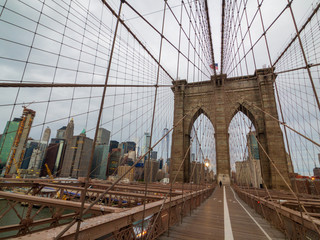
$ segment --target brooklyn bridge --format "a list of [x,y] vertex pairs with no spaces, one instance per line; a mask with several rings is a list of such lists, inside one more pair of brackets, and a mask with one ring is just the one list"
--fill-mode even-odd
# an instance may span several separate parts
[[168,0],[146,1],[118,0],[0,0],[0,174],[0,239],[247,239],[320,239],[320,61],[320,2],[316,0],[218,0]]

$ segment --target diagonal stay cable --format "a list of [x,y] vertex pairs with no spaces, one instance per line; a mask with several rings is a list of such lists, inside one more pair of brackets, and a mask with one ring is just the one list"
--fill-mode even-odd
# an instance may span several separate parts
[[[96,200],[91,203],[83,212],[83,215],[85,215],[95,204],[99,202],[102,197],[107,193],[127,175],[133,168],[159,144],[169,133],[173,131],[173,129],[179,125],[190,113],[188,113],[183,116],[173,127],[156,142],[146,153],[135,161],[132,166],[125,171],[123,175],[119,178],[109,187],[102,193],[98,196],[97,196]],[[55,239],[58,239],[69,229],[77,222],[77,219],[75,219],[71,221],[65,228]],[[193,108],[189,111],[192,112]]]
[[248,105],[250,105],[254,107],[271,117],[273,120],[278,122],[285,127],[296,133],[312,143],[318,146],[319,148],[320,146],[320,144],[314,141],[308,137],[303,134],[299,132],[293,128],[287,125],[286,123],[279,120],[273,116],[269,113],[263,110],[257,106],[252,103],[245,101]]

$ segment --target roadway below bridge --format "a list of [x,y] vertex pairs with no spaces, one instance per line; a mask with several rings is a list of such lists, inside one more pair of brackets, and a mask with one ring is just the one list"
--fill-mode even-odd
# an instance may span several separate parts
[[168,232],[166,232],[159,238],[160,240],[183,239],[225,239],[229,240],[236,239],[255,239],[263,240],[266,239],[286,239],[284,234],[270,225],[270,223],[264,219],[239,198],[231,187],[227,186],[220,187],[222,188],[217,187],[212,195],[202,205],[192,212],[192,216],[185,217],[182,224],[171,227],[168,236]]

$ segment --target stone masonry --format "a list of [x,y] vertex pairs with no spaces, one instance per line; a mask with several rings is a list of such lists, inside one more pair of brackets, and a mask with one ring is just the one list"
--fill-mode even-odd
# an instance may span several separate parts
[[[241,111],[251,120],[257,132],[258,140],[261,145],[259,149],[261,161],[261,171],[264,182],[268,187],[280,189],[285,189],[286,185],[271,162],[272,161],[289,184],[288,169],[285,147],[281,130],[278,122],[272,119],[271,115],[278,120],[273,83],[275,76],[271,68],[257,70],[253,76],[247,76],[228,78],[224,75],[212,76],[210,81],[199,82],[195,83],[189,83],[185,80],[178,80],[173,82],[172,90],[174,93],[174,128],[172,140],[171,173],[170,172],[171,181],[177,173],[176,181],[181,182],[189,182],[191,169],[190,164],[190,153],[185,154],[190,144],[190,135],[193,124],[200,114],[206,115],[213,125],[215,132],[217,177],[217,181],[221,181],[226,184],[230,184],[230,169],[229,136],[228,129],[231,121],[237,112]],[[186,155],[185,162],[183,160]]]

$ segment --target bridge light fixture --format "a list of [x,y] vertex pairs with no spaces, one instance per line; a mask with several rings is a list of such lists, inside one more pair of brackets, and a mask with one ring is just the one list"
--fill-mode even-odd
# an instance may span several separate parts
[[206,168],[207,166],[207,169],[210,165],[210,161],[207,157],[205,160],[204,158],[204,164]]

